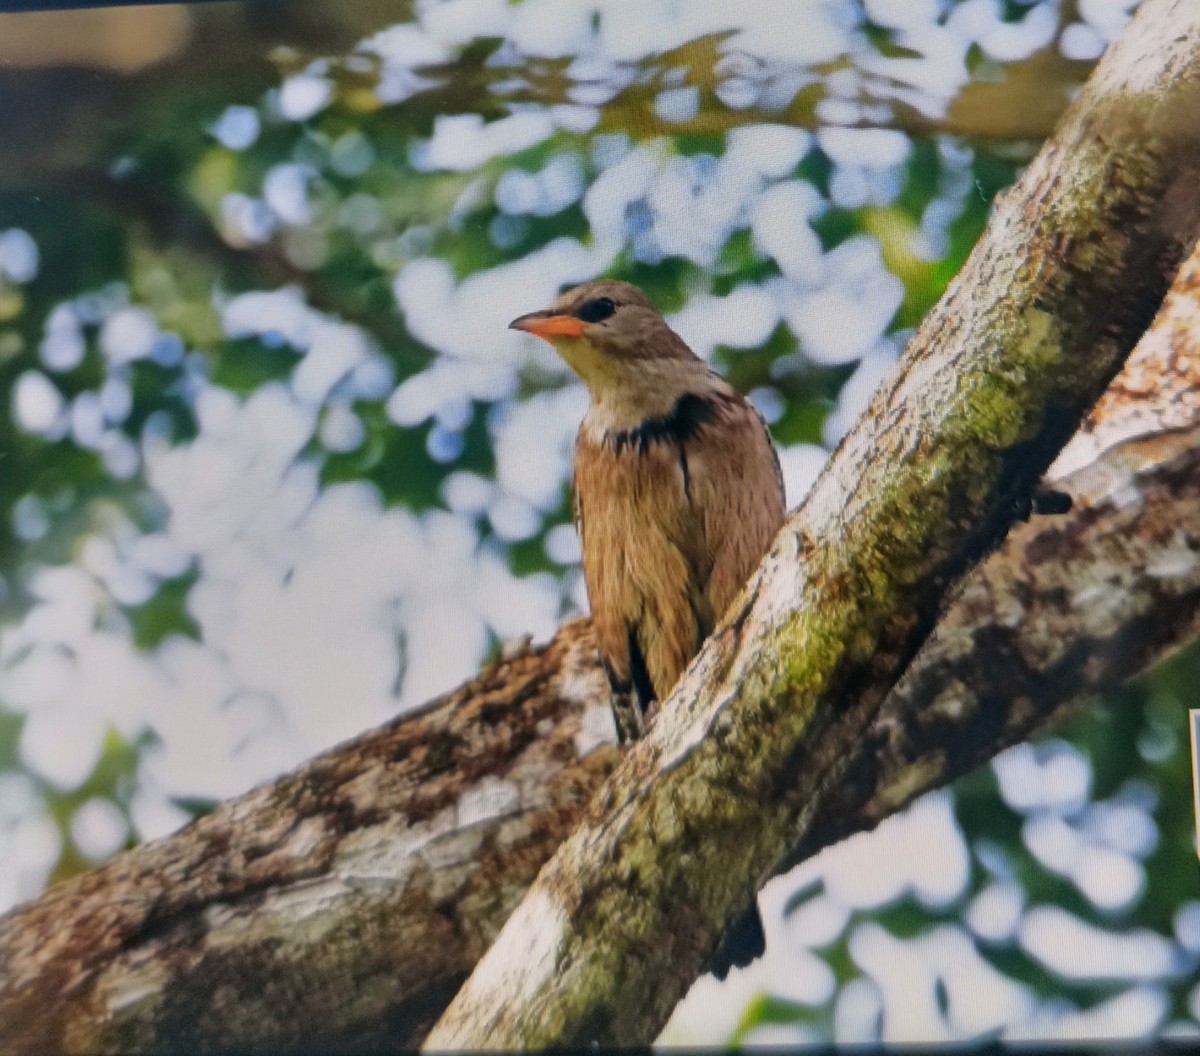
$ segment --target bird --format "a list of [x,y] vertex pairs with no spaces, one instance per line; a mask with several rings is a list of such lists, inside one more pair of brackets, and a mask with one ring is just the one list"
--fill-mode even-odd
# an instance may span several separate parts
[[548,308],[516,317],[509,326],[547,341],[584,382],[591,400],[576,437],[573,474],[576,526],[580,537],[583,571],[596,641],[611,689],[619,740],[624,743],[641,737],[664,699],[763,557],[785,517],[784,487],[778,456],[762,416],[728,381],[707,366],[667,324],[648,296],[629,282],[605,278],[564,291]]

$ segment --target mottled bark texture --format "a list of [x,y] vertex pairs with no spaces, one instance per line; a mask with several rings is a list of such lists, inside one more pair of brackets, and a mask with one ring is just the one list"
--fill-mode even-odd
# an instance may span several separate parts
[[663,707],[654,728],[622,760],[427,1039],[428,1048],[528,1047],[557,1044],[650,1042],[712,953],[722,929],[807,836],[824,804],[847,779],[848,745],[873,722],[884,696],[930,632],[949,585],[1002,538],[1040,477],[1143,333],[1196,233],[1200,83],[1200,8],[1191,0],[1148,0],[1102,62],[1060,127],[998,207],[983,239],[798,511],[784,528],[760,569]]
[[1071,714],[1101,691],[1121,685],[1200,634],[1200,243],[1178,273],[1161,312],[1091,413],[1047,473],[1045,484],[1072,497],[1069,515],[1035,517],[1011,530],[1003,546],[964,579],[932,635],[886,700],[869,729],[849,742],[850,757],[843,775],[791,855],[797,861],[882,820],[924,791],[944,785],[1010,745],[1025,740]]
[[[616,762],[603,678],[584,624],[576,623],[542,649],[518,651],[424,712],[368,734],[235,801],[173,836],[139,848],[0,919],[0,1053],[378,1048],[419,1043]],[[845,708],[856,686],[835,668],[820,701],[798,693],[804,673],[756,674],[749,653],[709,690],[695,723],[683,697],[749,633],[785,635],[803,627],[788,601],[813,574],[812,549],[794,546],[795,525],[754,590],[752,616],[729,625],[679,697],[684,713],[660,733],[590,813],[576,857],[591,839],[612,852],[617,875],[541,888],[513,941],[546,985],[517,965],[505,998],[521,1009],[530,995],[595,979],[560,936],[543,930],[573,911],[581,929],[593,928],[632,899],[636,936],[614,927],[611,966],[645,959],[680,992],[691,982],[719,928],[790,845],[811,851],[879,818],[1039,728],[1072,701],[1135,672],[1195,633],[1200,527],[1200,438],[1193,427],[1200,398],[1200,263],[1193,261],[1155,327],[1053,471],[1076,501],[1071,514],[1025,523],[965,582],[934,637],[880,710]],[[1000,367],[1033,295],[1049,318],[1033,329],[1057,327],[1064,359],[1075,356],[1096,333],[1101,354],[1117,359],[1157,295],[1160,262],[1133,244],[1149,237],[1168,260],[1191,223],[1186,194],[1149,195],[1135,210],[1093,168],[1102,161],[1119,174],[1131,165],[1119,151],[1099,157],[1084,143],[1081,173],[1094,172],[1081,204],[1093,244],[1047,240],[1035,221],[1058,193],[1044,170],[1033,198],[1009,197],[998,219],[1007,242],[955,288],[952,314],[930,324],[951,354],[964,358],[974,341],[996,374],[963,368],[962,391],[1022,405],[1020,372]],[[930,415],[914,441],[930,472],[953,472],[935,423],[950,416],[958,433],[951,439],[973,468],[957,526],[944,511],[965,485],[957,476],[941,497],[887,498],[913,532],[935,532],[920,514],[925,502],[940,502],[947,532],[962,534],[976,505],[1003,524],[995,489],[975,478],[1003,458],[1004,445],[976,436],[957,413]],[[643,775],[671,749],[678,772],[693,772],[707,726],[721,743],[708,762],[711,786],[679,794],[678,803],[707,802],[712,824],[664,800]],[[574,1022],[574,1036],[653,1037],[653,1019],[633,1000],[625,1023],[611,982]],[[896,596],[887,581],[894,560],[883,554],[872,575],[825,579],[837,621],[853,589],[879,611]],[[877,402],[880,459],[895,448],[906,415],[895,393],[922,366],[908,360],[901,380]],[[1181,54],[1148,41],[1138,74],[1146,91],[1162,93]],[[1190,6],[1154,1],[1152,7],[1193,55],[1198,37]],[[779,686],[779,708],[745,725],[722,701],[762,692]],[[835,517],[844,501],[827,480],[815,497],[839,532],[828,544],[862,546],[860,534]],[[1148,187],[1172,185],[1173,152],[1165,149],[1137,168]],[[748,850],[728,831],[758,825],[757,810],[772,832]],[[870,686],[872,673],[866,644],[842,664]],[[826,719],[797,737],[791,707]],[[990,273],[998,284],[978,308],[969,288]],[[1178,212],[1166,235],[1153,227],[1157,202]],[[972,312],[988,309],[996,336],[969,326]],[[1095,207],[1115,224],[1114,246],[1103,243]],[[987,421],[1019,438],[1029,428],[993,414]],[[675,903],[655,896],[656,870],[670,883]],[[1120,272],[1130,284],[1128,300],[1111,297]],[[680,920],[678,940],[657,930],[663,920]],[[636,843],[613,842],[608,816]],[[655,1009],[671,1004],[649,976]],[[820,658],[831,646],[804,630]],[[1018,506],[1025,478],[1003,500]],[[945,376],[929,378],[945,402]],[[798,525],[816,523],[811,503]],[[1011,285],[1010,308],[994,307]],[[862,435],[848,449],[864,459]]]
[[0,1052],[7,1054],[178,1052],[287,1045],[324,1052],[334,1043],[362,1048],[418,1042],[493,938],[545,860],[567,833],[617,757],[607,687],[586,622],[567,625],[545,648],[517,650],[444,699],[315,759],[297,771],[223,805],[179,834],[141,846],[0,919]]

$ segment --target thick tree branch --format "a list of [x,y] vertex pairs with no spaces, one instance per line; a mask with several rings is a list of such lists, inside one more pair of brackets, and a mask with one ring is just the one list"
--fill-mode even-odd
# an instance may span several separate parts
[[842,783],[826,801],[792,856],[800,861],[853,832],[872,827],[924,791],[946,784],[1008,747],[1067,717],[1100,692],[1130,680],[1200,635],[1200,242],[1180,270],[1157,319],[1047,475],[1046,483],[1072,496],[1070,515],[1037,517],[1011,531],[1003,547],[967,576],[927,644],[886,699],[867,734],[848,742],[850,757]]
[[360,1046],[374,1033],[418,1040],[489,944],[545,860],[566,834],[617,757],[606,689],[586,623],[566,626],[548,646],[499,660],[460,690],[403,719],[319,757],[296,772],[222,805],[177,835],[145,845],[0,919],[0,1051],[5,1053],[124,1052],[296,1043],[352,1034]]
[[1185,0],[1149,0],[1098,68],[1056,133],[999,206],[988,231],[948,293],[910,344],[900,364],[783,532],[744,593],[670,697],[649,737],[635,745],[590,805],[582,823],[552,858],[425,1043],[432,1048],[524,1047],[591,1042],[649,1043],[709,957],[723,928],[810,830],[822,804],[844,781],[850,735],[868,729],[884,696],[930,631],[948,584],[1002,536],[1031,489],[1141,335],[1196,232],[1198,152],[1193,118],[1200,95],[1200,10]]

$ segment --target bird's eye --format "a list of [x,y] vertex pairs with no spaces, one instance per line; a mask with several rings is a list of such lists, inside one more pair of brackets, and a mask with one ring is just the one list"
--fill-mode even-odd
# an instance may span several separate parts
[[616,306],[613,300],[607,297],[597,297],[584,302],[575,313],[577,318],[584,322],[592,323],[599,322],[610,317],[615,312]]

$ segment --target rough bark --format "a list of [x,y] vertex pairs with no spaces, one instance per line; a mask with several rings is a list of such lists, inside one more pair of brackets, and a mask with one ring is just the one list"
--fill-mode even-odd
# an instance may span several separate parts
[[845,774],[792,854],[799,862],[849,834],[869,828],[919,795],[971,770],[1003,748],[1025,740],[1074,713],[1098,693],[1125,683],[1200,634],[1200,243],[1179,271],[1159,314],[1122,369],[1045,477],[1045,484],[1072,497],[1069,515],[1036,517],[1012,530],[1002,547],[966,577],[929,640],[886,700],[868,731],[849,743],[850,757]]
[[335,1036],[365,1047],[374,1039],[416,1041],[444,1007],[617,757],[605,683],[586,624],[575,622],[540,650],[521,649],[485,669],[478,678],[426,708],[314,759],[299,770],[223,805],[176,835],[145,845],[9,914],[0,924],[0,1051],[7,1053],[177,1051],[311,1042],[321,1049]]
[[1145,330],[1196,230],[1197,147],[1193,113],[1200,96],[1200,9],[1185,0],[1149,0],[1098,68],[1060,127],[999,206],[979,246],[791,521],[744,592],[669,698],[648,737],[636,744],[590,804],[581,823],[547,865],[425,1043],[431,1048],[532,1047],[557,1044],[649,1042],[712,953],[722,929],[810,831],[817,813],[845,776],[851,734],[869,727],[886,693],[930,631],[949,584],[1002,537],[1034,485]]
[[[285,1046],[361,1050],[419,1043],[617,760],[602,673],[585,622],[566,625],[549,645],[503,658],[453,695],[313,760],[298,772],[228,803],[173,837],[147,844],[11,913],[0,925],[0,1050],[16,1054]],[[796,856],[800,858],[875,822],[922,791],[945,783],[1009,743],[1023,740],[1091,695],[1145,669],[1162,653],[1195,637],[1200,583],[1200,431],[1200,259],[1197,253],[1179,274],[1164,311],[1051,472],[1053,483],[1073,496],[1072,512],[1019,525],[996,554],[975,570],[869,731],[850,740],[846,778],[823,804]]]

